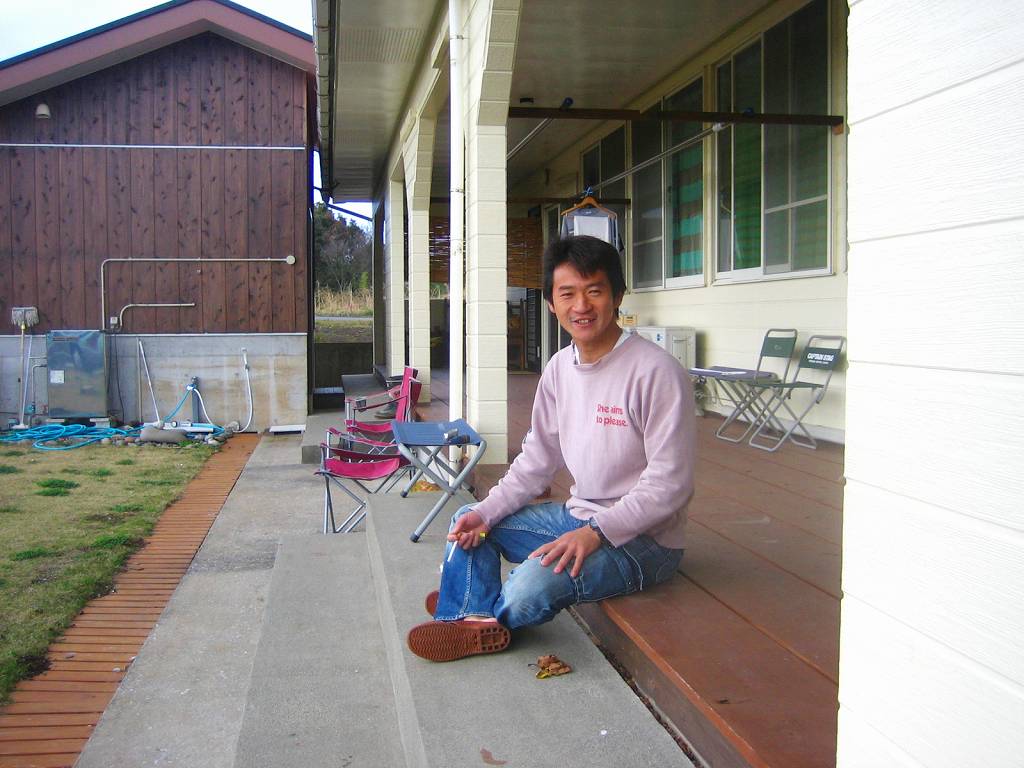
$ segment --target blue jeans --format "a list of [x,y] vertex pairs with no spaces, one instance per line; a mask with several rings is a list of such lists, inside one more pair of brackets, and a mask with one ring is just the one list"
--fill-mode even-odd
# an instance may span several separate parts
[[[468,551],[448,543],[445,552],[446,559],[454,546],[451,559],[444,564],[435,619],[449,621],[472,615],[493,617],[510,629],[544,623],[568,606],[635,592],[666,580],[676,571],[684,551],[662,547],[644,534],[619,547],[604,546],[587,557],[579,576],[572,578],[568,568],[556,575],[553,563],[546,567],[541,564],[541,558],[526,559],[538,547],[588,523],[571,515],[563,502],[548,502],[525,506],[498,523],[479,546]],[[500,561],[502,557],[518,565],[502,585]],[[452,519],[452,524],[472,508],[470,504],[461,508]]]

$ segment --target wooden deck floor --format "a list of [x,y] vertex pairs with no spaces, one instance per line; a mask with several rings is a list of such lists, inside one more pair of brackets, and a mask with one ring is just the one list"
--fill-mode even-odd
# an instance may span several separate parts
[[[677,578],[653,590],[583,608],[581,616],[663,712],[693,744],[697,753],[711,765],[744,765],[795,768],[835,765],[844,447],[822,443],[815,452],[788,444],[772,455],[743,444],[730,444],[714,437],[720,417],[700,418],[696,495],[690,506],[689,545]],[[525,434],[538,375],[509,375],[509,445],[518,446]],[[433,403],[418,410],[422,418],[447,418],[447,383],[445,372],[433,371]],[[503,473],[506,466],[490,465],[474,477],[478,494],[484,494]],[[563,471],[551,485],[552,498],[567,498],[571,480]]]

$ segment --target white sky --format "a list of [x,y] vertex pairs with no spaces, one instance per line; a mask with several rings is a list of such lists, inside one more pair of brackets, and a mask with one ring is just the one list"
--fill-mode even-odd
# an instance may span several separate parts
[[[0,62],[7,59],[164,3],[156,0],[44,0],[38,3],[24,0],[0,0]],[[234,0],[241,5],[308,34],[312,34],[312,0]],[[344,206],[356,212],[371,215],[370,203],[349,203]],[[320,186],[319,163],[315,163],[314,186]]]

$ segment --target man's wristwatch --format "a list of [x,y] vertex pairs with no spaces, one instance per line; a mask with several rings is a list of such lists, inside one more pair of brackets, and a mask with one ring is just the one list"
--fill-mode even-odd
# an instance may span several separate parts
[[589,518],[588,523],[589,527],[599,536],[602,544],[611,547],[613,546],[603,532],[593,516]]

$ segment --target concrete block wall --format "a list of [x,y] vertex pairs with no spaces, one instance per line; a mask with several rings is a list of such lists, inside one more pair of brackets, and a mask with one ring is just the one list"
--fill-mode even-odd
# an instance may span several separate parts
[[[210,419],[220,425],[234,420],[244,425],[248,411],[248,396],[241,349],[246,348],[249,363],[253,405],[253,416],[249,431],[262,431],[272,425],[305,424],[307,408],[307,359],[306,334],[183,334],[179,335],[126,335],[110,337],[110,373],[108,381],[108,404],[113,412],[123,412],[125,422],[154,420],[155,416],[144,370],[139,366],[138,342],[141,338],[160,415],[165,418],[179,401],[192,377],[198,377],[200,390]],[[0,416],[4,427],[10,418],[17,418],[20,400],[18,381],[20,341],[18,336],[0,336]],[[36,370],[28,402],[35,401],[37,419],[45,418],[47,411],[47,377],[45,367]],[[32,336],[33,363],[45,363],[46,349],[45,335]],[[178,412],[181,418],[192,419],[191,401]]]

